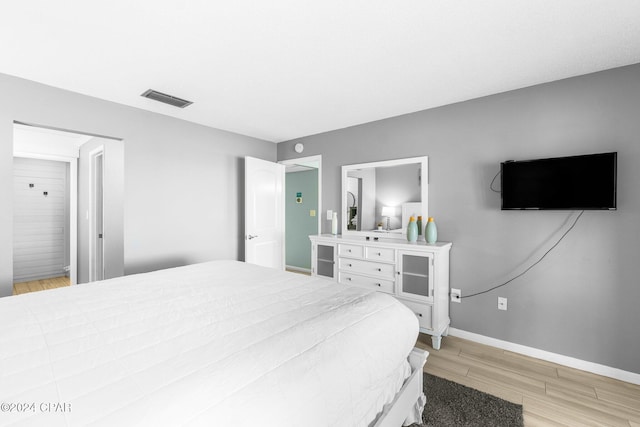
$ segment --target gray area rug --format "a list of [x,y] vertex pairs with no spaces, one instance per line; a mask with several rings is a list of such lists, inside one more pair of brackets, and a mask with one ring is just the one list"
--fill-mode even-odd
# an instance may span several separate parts
[[423,425],[413,424],[412,427],[433,426],[506,426],[523,426],[522,405],[515,404],[493,396],[439,377],[424,373],[424,390],[427,400],[423,414]]

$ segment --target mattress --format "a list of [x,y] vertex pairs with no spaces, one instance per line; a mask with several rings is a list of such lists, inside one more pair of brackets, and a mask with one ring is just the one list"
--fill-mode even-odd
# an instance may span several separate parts
[[370,426],[383,406],[392,400],[411,371],[406,360],[418,336],[418,323],[413,313],[389,295],[337,284],[329,280],[289,273],[234,261],[216,261],[36,293],[0,298],[0,425],[46,426],[231,426]]

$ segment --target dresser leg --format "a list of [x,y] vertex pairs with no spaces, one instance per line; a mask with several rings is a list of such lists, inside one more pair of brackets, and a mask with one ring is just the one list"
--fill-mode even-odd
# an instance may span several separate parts
[[432,345],[433,349],[438,350],[440,349],[441,343],[441,336],[436,336],[434,335],[431,337],[432,341]]

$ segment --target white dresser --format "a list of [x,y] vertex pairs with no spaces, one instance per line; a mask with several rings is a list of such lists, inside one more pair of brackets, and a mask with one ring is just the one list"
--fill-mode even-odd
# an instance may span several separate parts
[[419,321],[421,332],[431,335],[433,348],[439,350],[442,336],[446,336],[450,322],[449,313],[449,252],[452,244],[447,242],[428,244],[424,242],[410,243],[402,240],[368,237],[346,237],[322,234],[310,236],[312,247],[312,274],[332,278],[339,283],[355,285],[373,289],[393,295],[415,313]]

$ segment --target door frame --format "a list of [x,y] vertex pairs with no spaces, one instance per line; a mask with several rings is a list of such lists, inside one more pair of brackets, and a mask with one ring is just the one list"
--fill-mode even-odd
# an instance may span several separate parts
[[14,152],[13,157],[27,158],[43,160],[50,160],[54,161],[65,162],[69,164],[69,212],[70,216],[69,243],[69,269],[71,286],[77,284],[77,275],[78,271],[77,264],[77,246],[78,240],[77,236],[78,228],[78,201],[77,197],[78,191],[78,158],[74,157],[53,155],[19,152]]
[[[317,162],[318,178],[318,196],[317,233],[320,234],[322,229],[322,162],[322,155],[315,155],[313,156],[284,160],[277,162],[286,165],[294,165],[302,163],[313,163]],[[286,228],[286,221],[285,226]]]
[[[278,163],[285,165],[285,166],[302,164],[309,165],[313,165],[318,171],[318,186],[317,215],[317,234],[321,234],[322,230],[322,155],[315,155],[311,156],[297,158],[278,161]],[[286,234],[287,220],[286,222],[286,215],[284,223]],[[286,265],[286,246],[285,247],[285,267]],[[286,245],[286,239],[284,239],[284,244]],[[296,268],[291,268],[298,270],[303,270]],[[287,173],[285,168],[285,174]]]

